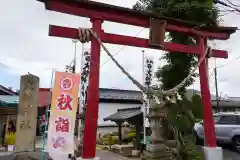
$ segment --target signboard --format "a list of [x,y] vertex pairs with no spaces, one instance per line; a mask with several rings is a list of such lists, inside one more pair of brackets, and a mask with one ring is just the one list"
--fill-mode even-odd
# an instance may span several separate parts
[[55,72],[55,79],[54,86],[52,92],[52,98],[50,114],[48,131],[47,148],[48,152],[53,153],[69,154],[74,152],[74,134],[75,120],[77,111],[78,101],[78,93],[80,80],[80,76],[76,74],[64,72]]

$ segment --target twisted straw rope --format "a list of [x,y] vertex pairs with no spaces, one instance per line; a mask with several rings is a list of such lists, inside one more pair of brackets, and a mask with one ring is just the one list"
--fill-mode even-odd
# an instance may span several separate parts
[[[91,37],[93,36],[103,48],[111,59],[112,59],[117,66],[132,82],[134,84],[143,92],[146,94],[149,90],[149,88],[147,88],[142,85],[127,72],[118,62],[113,56],[103,43],[100,38],[92,29],[86,28],[79,28],[79,41],[83,43],[89,42],[91,41]],[[163,91],[157,92],[151,89],[150,91],[153,92],[154,96],[161,95],[170,96],[178,92],[180,88],[184,86],[190,79],[201,64],[205,59],[208,56],[212,56],[212,51],[211,47],[206,47],[204,55],[201,56],[197,64],[189,74],[183,81],[173,88],[166,91]]]

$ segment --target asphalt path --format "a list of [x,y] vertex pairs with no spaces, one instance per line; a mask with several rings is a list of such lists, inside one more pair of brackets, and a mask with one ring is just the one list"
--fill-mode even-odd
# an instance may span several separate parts
[[[97,152],[96,156],[100,158],[100,160],[138,160],[136,159],[131,159],[120,156],[115,154],[111,152],[105,151],[100,151],[102,150],[98,151]],[[234,149],[230,146],[220,146],[224,148],[223,149],[224,160],[240,160],[240,154],[234,151]],[[9,153],[6,153],[0,152],[0,160],[11,160]],[[67,158],[63,156],[62,157],[57,160],[67,160]],[[201,151],[202,146],[198,146],[199,151]]]
[[[223,154],[224,160],[240,160],[240,153],[236,152],[232,146],[230,145],[221,145],[220,148],[221,146],[223,150]],[[202,146],[197,146],[197,149],[200,151],[202,151]]]
[[228,145],[221,145],[221,146],[223,150],[223,152],[224,160],[240,160],[240,153],[236,152],[234,148],[232,146]]

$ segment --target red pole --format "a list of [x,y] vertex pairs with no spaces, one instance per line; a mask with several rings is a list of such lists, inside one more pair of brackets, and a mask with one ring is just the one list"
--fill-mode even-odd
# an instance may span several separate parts
[[[200,82],[201,91],[203,108],[204,126],[205,138],[205,142],[208,147],[216,147],[216,139],[215,128],[214,124],[212,108],[210,92],[209,88],[208,77],[208,69],[206,66],[206,61],[203,61],[200,66],[199,68]],[[199,38],[198,47],[199,45],[201,55],[204,55],[205,53],[206,46],[205,45],[205,38],[201,37]]]
[[[98,115],[99,95],[99,78],[100,58],[100,45],[97,40],[93,37],[92,36],[91,43],[91,49],[90,70],[89,81],[88,92],[87,103],[85,121],[85,126],[83,138],[83,147],[82,158],[85,159],[90,159],[95,158],[96,144],[96,135],[97,129]],[[98,19],[93,19],[92,22],[92,27],[93,31],[100,35],[101,31],[101,27],[102,21]]]

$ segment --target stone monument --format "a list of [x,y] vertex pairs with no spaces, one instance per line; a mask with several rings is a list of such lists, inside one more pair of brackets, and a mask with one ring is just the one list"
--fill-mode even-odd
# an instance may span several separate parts
[[160,109],[161,105],[162,104],[157,104],[155,100],[151,97],[147,97],[150,99],[150,108],[148,117],[150,122],[151,130],[152,133],[150,139],[150,144],[147,145],[145,151],[143,151],[143,155],[142,159],[147,160],[171,160],[175,159],[175,155],[173,150],[170,149],[172,148],[176,148],[176,146],[175,145],[169,146],[169,142],[171,144],[175,142],[174,140],[168,140],[165,136],[164,134],[165,130],[163,126],[163,121],[164,119],[167,115],[167,111],[164,109]]
[[20,89],[19,103],[18,110],[17,118],[16,137],[16,152],[31,152],[35,151],[35,142],[37,123],[37,116],[38,98],[39,82],[39,78],[36,76],[29,74],[30,75],[25,75],[21,76]]

